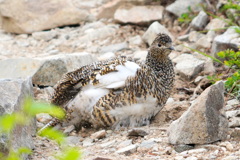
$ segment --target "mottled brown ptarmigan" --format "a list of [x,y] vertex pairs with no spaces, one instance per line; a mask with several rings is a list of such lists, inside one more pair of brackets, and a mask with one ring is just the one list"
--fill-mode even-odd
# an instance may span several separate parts
[[[168,35],[161,33],[157,35],[150,47],[144,64],[139,64],[126,57],[120,57],[98,62],[84,66],[72,72],[67,73],[58,83],[55,88],[55,91],[52,97],[51,103],[61,106],[64,108],[67,114],[66,119],[60,124],[65,125],[71,125],[80,126],[87,123],[90,124],[94,127],[107,127],[118,128],[122,126],[137,126],[146,125],[150,123],[151,118],[155,116],[164,106],[169,96],[173,86],[174,76],[174,71],[172,63],[168,56],[173,49],[172,45],[172,41]],[[47,125],[53,124],[55,122],[53,121]]]

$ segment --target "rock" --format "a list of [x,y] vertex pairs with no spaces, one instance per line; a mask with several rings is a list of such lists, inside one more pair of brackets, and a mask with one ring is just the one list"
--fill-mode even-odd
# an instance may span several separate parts
[[226,26],[226,22],[225,22],[222,20],[218,18],[215,18],[211,20],[208,24],[205,29],[208,30],[215,30],[220,28],[224,28]]
[[98,157],[93,159],[94,160],[114,160],[112,159],[106,158]]
[[235,160],[239,159],[239,156],[235,156],[229,155],[231,156],[227,156],[222,159],[223,160]]
[[74,4],[80,8],[88,8],[86,9],[96,8],[102,5],[103,5],[103,2],[105,1],[106,2],[109,0],[80,0],[82,1],[75,1]]
[[172,144],[203,144],[215,142],[221,140],[223,140],[227,138],[228,127],[228,123],[226,118],[220,111],[224,105],[224,82],[220,81],[209,87],[195,100],[189,108],[179,119],[175,121],[170,125],[168,133],[169,135],[169,142]]
[[222,146],[227,147],[225,148],[229,151],[233,151],[234,149],[233,145],[229,142],[227,141],[225,142],[223,142],[219,145]]
[[185,158],[182,156],[176,156],[175,155],[174,160],[183,160]]
[[198,15],[192,20],[191,25],[194,29],[199,30],[205,29],[203,28],[206,26],[208,19],[209,19],[207,14],[203,11],[200,11]]
[[178,40],[183,41],[188,41],[189,39],[189,34],[184,35],[180,36],[179,35]]
[[122,148],[128,146],[132,145],[132,139],[130,139],[128,140],[122,141],[122,142],[118,144],[118,147]]
[[[86,23],[85,25],[81,26],[81,32],[87,33],[90,32],[92,28],[93,29],[98,29],[106,27],[106,26],[109,27],[109,25],[105,25],[104,23],[100,21],[95,21],[97,22]],[[90,31],[89,30],[90,28]]]
[[234,118],[230,118],[229,121],[229,127],[233,128],[236,127],[240,127],[240,117],[232,117]]
[[[0,82],[0,115],[9,114],[11,114],[17,111],[21,111],[23,106],[22,107],[25,98],[29,96],[33,98],[33,88],[32,84],[31,79],[1,79]],[[36,123],[35,119],[32,119],[29,124],[25,126],[21,125],[16,126],[13,131],[12,134],[12,139],[9,139],[9,135],[7,135],[1,134],[0,141],[0,152],[5,153],[9,152],[8,151],[8,142],[11,141],[12,147],[16,150],[22,147],[26,147],[30,149],[33,149],[34,145],[33,143],[32,134],[35,134],[36,130]],[[25,159],[27,155],[24,154],[23,159]]]
[[130,154],[136,152],[137,148],[137,145],[135,144],[128,146],[120,149],[116,151],[116,153],[121,154],[129,155]]
[[0,31],[0,42],[13,40],[13,35],[11,34],[6,33],[1,30]]
[[90,42],[91,41],[98,40],[102,40],[108,38],[112,36],[116,36],[115,35],[117,31],[118,27],[117,25],[104,25],[100,27],[94,28],[91,27],[91,24],[88,29],[85,29],[84,34],[83,36],[79,37],[79,40],[77,45],[79,45],[83,43],[85,44]]
[[83,147],[86,147],[94,145],[93,144],[93,139],[89,138],[87,138],[81,143],[83,143]]
[[210,42],[214,42],[213,41],[216,36],[216,32],[211,30],[207,32],[207,38]]
[[189,80],[193,79],[196,76],[203,70],[204,65],[204,61],[196,58],[192,55],[188,54],[181,54],[181,55],[174,59],[173,60],[174,63],[178,63],[176,65],[176,72],[180,74],[180,76],[181,76],[186,79]]
[[197,148],[199,149],[194,149],[187,151],[190,155],[191,154],[202,153],[207,152],[207,149],[203,148]]
[[114,44],[102,47],[100,50],[101,53],[113,52],[114,53],[118,51],[120,51],[128,48],[128,44],[125,42],[122,43]]
[[233,111],[228,111],[226,112],[226,116],[227,118],[240,117],[240,110],[235,110]]
[[125,23],[142,24],[147,23],[158,20],[161,20],[163,16],[164,7],[155,5],[156,6],[149,6],[151,5],[145,6],[127,6],[125,5],[117,9],[114,15],[114,19],[119,22],[121,23]]
[[180,145],[175,145],[174,148],[175,151],[179,153],[187,150],[193,149],[195,147],[193,145],[179,144]]
[[194,81],[195,84],[199,84],[199,82],[205,77],[203,76],[197,76]]
[[81,138],[74,136],[69,136],[65,138],[65,143],[68,145],[76,145],[81,142],[78,140]]
[[235,31],[234,27],[230,27],[228,30],[221,35],[216,36],[213,41],[213,46],[212,44],[211,52],[212,56],[219,57],[216,54],[221,51],[228,49],[232,49],[236,51],[238,50],[238,46],[240,46],[240,34]]
[[166,103],[167,104],[171,104],[175,102],[173,98],[171,97],[169,97]]
[[156,21],[157,22],[153,22],[144,34],[143,37],[142,37],[145,42],[150,46],[153,41],[158,33],[165,33],[170,36],[173,41],[174,38],[170,32],[169,32],[167,28],[166,28],[158,22]]
[[199,38],[196,42],[197,47],[200,48],[210,48],[211,46],[211,39],[208,39],[207,36],[202,36],[204,37]]
[[53,30],[49,31],[45,31],[37,32],[32,33],[32,37],[37,40],[39,40],[37,41],[43,40],[47,42],[53,39],[54,37],[55,39],[58,35],[57,31]]
[[0,78],[16,78],[20,77],[21,78],[32,77],[33,84],[44,86],[51,86],[55,85],[57,81],[61,78],[64,73],[71,71],[84,65],[86,65],[93,62],[94,58],[88,53],[84,52],[80,53],[66,54],[61,54],[54,56],[43,58],[22,58],[12,59],[2,60],[0,64],[0,67],[6,69],[0,71]]
[[37,114],[36,117],[37,121],[43,123],[47,123],[51,121],[52,119],[52,118],[49,114],[45,113],[39,113],[41,114]]
[[154,138],[150,138],[152,139],[141,141],[143,142],[139,145],[138,150],[144,150],[152,148],[156,143]]
[[135,128],[128,131],[128,136],[139,136],[143,137],[149,134],[144,130],[140,128]]
[[233,131],[232,129],[230,134],[232,138],[240,139],[240,128],[234,128]]
[[102,148],[110,147],[117,142],[115,141],[117,140],[112,140],[114,141],[111,141],[104,143],[100,145]]
[[68,126],[65,128],[63,133],[67,134],[68,136],[73,130],[74,132],[75,126],[73,125],[69,125],[71,126]]
[[100,131],[93,133],[91,136],[92,139],[101,139],[106,137],[106,131],[104,130],[100,130]]
[[196,157],[190,156],[192,157],[188,157],[184,160],[198,160],[198,158]]
[[193,31],[189,33],[189,37],[188,38],[190,42],[195,42],[199,40],[201,38],[205,36],[203,34],[196,31]]
[[11,0],[6,1],[1,1],[0,6],[0,15],[2,19],[2,27],[5,31],[15,33],[32,33],[36,31],[51,29],[56,27],[68,25],[78,24],[81,22],[90,21],[94,18],[86,9],[80,8],[71,0],[59,0],[57,3],[53,0],[48,1],[44,0],[34,1],[27,1],[21,0],[17,1]]
[[138,35],[133,37],[132,36],[129,40],[129,43],[132,45],[138,45],[138,46],[142,44],[142,42],[143,42],[141,37]]
[[115,11],[119,8],[122,3],[122,1],[120,0],[113,0],[111,1],[110,1],[107,3],[101,6],[101,8],[99,8],[96,14],[96,17],[99,19],[105,18],[108,19],[113,19]]
[[215,73],[216,71],[216,70],[213,63],[212,59],[208,58],[207,59],[205,62],[204,67],[203,71],[204,69],[204,74],[206,75]]
[[227,100],[227,105],[235,106],[240,104],[239,100],[235,99],[233,99],[228,101]]
[[172,13],[177,16],[179,17],[180,16],[184,13],[185,13],[189,12],[188,8],[191,7],[192,10],[195,11],[199,11],[201,8],[199,4],[200,2],[201,4],[202,0],[194,0],[196,1],[190,0],[176,0],[175,2],[166,7],[166,10],[171,13]]
[[146,57],[148,53],[148,51],[143,51],[139,50],[141,51],[137,51],[133,53],[133,58],[141,61],[145,61]]
[[105,53],[97,57],[97,58],[99,61],[106,60],[112,58],[114,58],[116,55],[112,52],[109,52]]

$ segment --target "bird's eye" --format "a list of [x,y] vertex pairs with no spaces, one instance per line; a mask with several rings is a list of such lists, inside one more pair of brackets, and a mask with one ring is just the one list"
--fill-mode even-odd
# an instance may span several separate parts
[[158,47],[161,47],[161,44],[158,44]]

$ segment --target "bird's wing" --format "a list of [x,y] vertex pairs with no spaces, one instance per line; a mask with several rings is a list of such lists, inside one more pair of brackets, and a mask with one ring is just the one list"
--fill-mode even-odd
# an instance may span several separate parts
[[79,91],[86,89],[90,85],[97,88],[115,89],[123,87],[125,84],[125,80],[130,76],[134,76],[140,66],[136,63],[125,57],[119,57],[108,60],[104,61],[96,62],[92,64],[84,66],[72,72],[65,74],[61,80],[57,84],[55,87],[55,91],[50,102],[57,105],[63,105],[76,96]]
[[141,68],[140,67],[139,65],[134,62],[130,61],[126,61],[125,63],[117,65],[118,66],[113,66],[114,70],[113,72],[110,72],[106,74],[102,75],[99,72],[96,76],[96,79],[99,83],[95,86],[98,87],[111,89],[115,89],[123,87],[125,84],[125,80],[130,76],[135,76],[137,69]]

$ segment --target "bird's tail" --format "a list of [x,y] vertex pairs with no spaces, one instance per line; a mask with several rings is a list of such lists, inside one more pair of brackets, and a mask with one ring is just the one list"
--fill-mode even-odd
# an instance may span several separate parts
[[47,128],[49,127],[53,127],[57,125],[59,121],[59,120],[55,118],[49,122],[44,126],[40,129],[39,129],[37,133],[40,134]]

